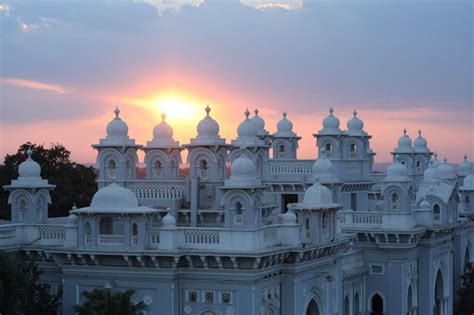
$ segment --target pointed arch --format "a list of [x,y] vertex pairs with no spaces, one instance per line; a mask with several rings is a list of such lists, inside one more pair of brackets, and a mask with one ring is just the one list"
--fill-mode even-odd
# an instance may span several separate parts
[[371,315],[383,315],[386,310],[386,305],[384,296],[378,291],[376,291],[372,293],[373,294],[369,297],[368,304],[368,308],[370,312]]
[[355,315],[359,315],[361,311],[360,306],[360,301],[359,294],[360,293],[356,292],[354,298],[354,304],[353,302],[354,308],[354,313]]
[[323,296],[319,290],[315,288],[307,295],[306,300],[304,306],[304,310],[306,315],[321,315],[326,314],[325,310],[323,306],[322,299]]
[[444,302],[445,290],[444,285],[445,287],[445,282],[443,278],[443,274],[439,268],[436,274],[436,277],[434,289],[434,315],[445,315],[444,308],[445,310]]

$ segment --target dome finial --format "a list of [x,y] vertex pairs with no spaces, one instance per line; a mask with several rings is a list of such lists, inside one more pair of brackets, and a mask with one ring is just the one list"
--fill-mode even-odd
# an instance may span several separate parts
[[208,104],[205,109],[207,115],[208,117],[211,110],[211,109]]
[[288,113],[284,112],[282,114],[284,119],[285,118],[286,119],[287,114]]
[[467,155],[465,152],[464,157],[464,161],[468,162],[467,161]]
[[420,130],[418,130],[418,133],[421,138],[422,131]]
[[257,116],[258,116],[259,111],[257,107],[254,111],[256,117]]
[[407,133],[407,129],[405,127],[403,130],[403,133],[406,137]]
[[437,159],[438,154],[435,152],[434,155],[435,159]]
[[245,112],[246,119],[249,119],[250,111],[249,113],[248,107]]
[[114,111],[114,112],[116,116],[116,118],[119,118],[120,110],[118,106],[117,105]]
[[357,115],[357,111],[355,110],[354,109],[353,113],[354,119]]
[[443,161],[445,162],[443,163],[447,163],[448,160],[446,156]]
[[165,121],[166,115],[163,111],[162,113],[161,116],[163,123]]
[[330,107],[329,110],[330,115],[332,116],[334,111],[333,107]]
[[30,146],[26,152],[28,157],[28,159],[31,159],[32,151]]

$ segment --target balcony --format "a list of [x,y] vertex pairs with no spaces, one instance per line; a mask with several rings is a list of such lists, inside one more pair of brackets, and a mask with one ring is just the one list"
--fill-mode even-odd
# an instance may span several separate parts
[[264,171],[264,178],[268,180],[275,181],[281,181],[285,182],[292,181],[300,181],[304,178],[306,180],[310,180],[312,173],[312,167],[315,161],[316,160],[269,160],[267,166],[267,167]]
[[376,230],[407,230],[414,227],[414,221],[412,213],[408,212],[398,212],[376,211],[357,211],[347,210],[339,212],[341,225],[341,229],[346,231],[369,230],[371,231]]

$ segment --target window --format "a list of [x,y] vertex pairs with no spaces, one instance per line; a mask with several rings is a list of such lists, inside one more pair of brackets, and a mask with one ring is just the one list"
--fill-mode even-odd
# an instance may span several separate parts
[[177,178],[178,176],[178,171],[177,162],[173,159],[171,162],[171,171],[172,177]]
[[132,245],[138,245],[138,227],[136,223],[133,223],[132,226],[132,232],[131,230],[132,237],[131,242],[132,240]]
[[89,222],[86,222],[84,228],[84,241],[86,244],[90,244],[91,242],[91,227]]
[[306,238],[309,239],[311,238],[310,224],[310,220],[308,217],[305,221],[305,228],[306,234]]
[[28,206],[26,200],[23,198],[22,198],[19,203],[19,209],[20,207],[19,216],[19,221],[22,222],[26,222],[27,218]]
[[155,161],[153,170],[154,172],[154,177],[156,178],[160,178],[162,175],[162,166],[161,161],[157,160],[158,161]]
[[469,211],[470,207],[470,198],[469,196],[465,196],[464,203],[464,207],[466,211]]
[[203,302],[206,303],[210,304],[214,303],[214,301],[215,297],[214,292],[210,291],[204,291],[204,295],[203,300],[204,298]]
[[278,148],[278,157],[281,158],[285,158],[285,146],[282,144],[280,144]]
[[384,266],[381,264],[371,264],[369,265],[370,271],[369,269],[370,274],[383,275],[384,273]]
[[186,291],[186,300],[187,302],[194,303],[198,301],[198,292],[196,291]]
[[440,206],[438,204],[434,204],[433,207],[432,211],[433,213],[433,220],[437,222],[439,222],[441,218],[440,217]]
[[391,198],[391,207],[390,205],[391,210],[397,210],[398,208],[399,199],[399,195],[396,193],[392,193]]
[[235,223],[238,224],[242,224],[243,219],[242,221],[243,213],[242,206],[240,202],[237,202],[235,205],[234,210],[235,208]]
[[46,204],[43,196],[39,196],[37,203],[37,220],[40,221],[43,219],[43,214],[45,211],[45,204]]
[[220,303],[223,304],[231,304],[232,302],[232,296],[231,292],[221,292],[220,295]]
[[383,300],[379,294],[376,294],[372,297],[371,302],[371,307],[372,313],[370,314],[377,315],[383,315],[384,311],[384,305]]
[[332,156],[332,147],[331,143],[326,143],[324,147],[327,155],[330,157]]
[[353,211],[357,211],[357,194],[355,193],[351,193],[351,208]]
[[349,157],[352,158],[356,158],[356,144],[352,143],[349,146]]
[[116,177],[116,164],[114,160],[109,160],[108,164],[108,168],[107,173],[108,179],[115,179]]
[[127,179],[131,179],[133,176],[133,171],[132,166],[133,164],[131,160],[129,159],[127,159],[126,166],[126,170],[125,168],[126,173],[126,177]]
[[202,179],[206,179],[208,174],[207,175],[208,170],[208,166],[207,161],[203,159],[199,163],[199,174]]
[[323,212],[322,215],[322,228],[325,229],[328,227],[328,222],[327,224],[328,219],[328,215],[327,212]]
[[417,160],[416,163],[416,168],[419,173],[422,169],[422,165],[420,160]]

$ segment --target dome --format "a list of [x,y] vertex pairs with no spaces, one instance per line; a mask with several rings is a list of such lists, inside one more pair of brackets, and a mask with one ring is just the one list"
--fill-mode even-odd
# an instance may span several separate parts
[[322,185],[318,181],[311,186],[305,191],[303,200],[303,204],[310,207],[315,208],[327,208],[337,206],[333,202],[332,195],[331,191],[326,187]]
[[30,148],[29,148],[26,153],[27,153],[28,157],[25,161],[20,164],[18,168],[19,177],[24,178],[39,178],[41,173],[41,169],[40,165],[31,158],[32,152]]
[[438,174],[440,179],[448,180],[452,180],[455,179],[456,175],[456,172],[453,166],[447,163],[447,159],[445,157],[444,162],[445,163],[442,163],[438,166],[437,171]]
[[285,224],[294,224],[297,222],[297,218],[295,214],[291,211],[287,211],[286,213],[281,214],[282,223]]
[[396,150],[398,152],[413,152],[412,142],[411,138],[407,135],[407,130],[405,129],[403,130],[403,134],[398,140],[398,146]]
[[427,142],[425,138],[421,136],[421,130],[419,130],[418,133],[418,137],[413,141],[414,147],[416,152],[427,152],[429,151],[427,147]]
[[171,211],[169,207],[167,210],[168,211],[166,215],[162,218],[161,222],[162,222],[163,227],[169,227],[169,228],[177,226],[176,225],[176,221],[175,217],[171,214]]
[[364,125],[363,121],[358,118],[357,115],[357,111],[354,110],[353,114],[353,118],[348,121],[347,124],[347,128],[350,134],[351,133],[361,133],[363,129]]
[[461,189],[470,190],[474,190],[474,173],[471,172],[471,173],[464,178],[463,183],[463,187],[462,185]]
[[283,117],[277,124],[277,130],[280,132],[291,132],[293,127],[293,123],[289,120],[285,117],[287,117],[287,113],[285,112],[284,111],[282,115]]
[[441,164],[437,158],[437,154],[435,152],[434,157],[435,157],[433,161],[432,160],[432,164],[434,168],[438,168]]
[[91,204],[91,208],[107,210],[112,209],[119,209],[136,208],[139,206],[138,201],[135,194],[130,190],[114,183],[102,188],[94,194]]
[[431,205],[426,199],[425,197],[420,203],[419,206],[420,209],[430,209],[431,207]]
[[247,157],[246,155],[242,154],[236,159],[232,162],[231,167],[231,177],[232,179],[239,178],[255,178],[257,174],[257,170],[255,165],[252,160]]
[[206,116],[199,122],[197,126],[197,130],[198,136],[217,137],[220,129],[218,124],[209,114],[211,110],[209,106],[207,106],[205,110],[206,112]]
[[334,181],[335,179],[334,173],[333,166],[332,162],[329,160],[324,149],[322,149],[319,157],[314,163],[312,167],[312,171],[313,175],[317,176],[322,182],[327,181]]
[[408,170],[406,166],[401,163],[400,163],[398,155],[396,156],[395,157],[395,162],[390,165],[387,170],[387,175],[384,181],[388,182],[393,181],[408,181]]
[[254,114],[255,112],[255,115],[251,120],[252,123],[257,130],[264,130],[265,125],[265,121],[258,115],[259,111],[258,109],[255,109]]
[[436,168],[433,167],[433,163],[431,161],[430,164],[428,168],[424,171],[423,180],[427,181],[431,181],[439,179],[439,176]]
[[467,159],[467,155],[464,155],[464,161],[461,163],[460,163],[458,167],[458,171],[461,173],[469,173],[472,169],[472,164]]
[[161,122],[154,127],[153,132],[153,137],[157,139],[172,139],[173,135],[173,130],[169,124],[165,121],[166,116],[165,113],[162,113],[161,118],[162,118],[162,122]]
[[237,129],[237,131],[238,137],[249,138],[253,137],[257,137],[258,131],[258,130],[255,125],[249,118],[250,113],[247,108],[245,112],[246,117],[244,121],[240,123]]
[[334,109],[332,108],[329,109],[330,115],[326,117],[323,121],[323,129],[335,131],[339,131],[340,122],[338,118],[337,117],[333,115]]
[[118,107],[117,106],[114,112],[116,116],[113,120],[109,122],[106,128],[107,134],[108,137],[112,137],[116,138],[121,137],[127,137],[128,135],[128,127],[126,123],[119,117],[120,111]]

